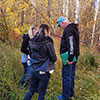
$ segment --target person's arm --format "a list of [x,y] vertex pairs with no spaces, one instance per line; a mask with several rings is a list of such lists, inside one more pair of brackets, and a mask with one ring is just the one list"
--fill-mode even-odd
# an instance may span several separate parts
[[55,51],[53,44],[50,42],[47,44],[47,46],[49,57],[52,62],[56,62],[57,61],[57,57]]
[[[68,48],[68,59],[67,63],[71,64],[72,64],[73,59],[74,57],[74,43],[73,30],[71,29],[67,29],[65,32],[65,37],[67,41],[68,46],[67,44]],[[70,63],[70,62],[71,62],[71,63]]]
[[29,54],[28,49],[29,42],[28,44],[29,39],[28,35],[25,35],[24,34],[22,43],[21,48],[21,52],[27,54]]

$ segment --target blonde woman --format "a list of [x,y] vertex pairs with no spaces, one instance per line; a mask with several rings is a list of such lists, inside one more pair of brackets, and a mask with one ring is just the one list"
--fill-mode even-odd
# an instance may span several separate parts
[[30,73],[29,68],[27,64],[28,57],[29,51],[28,50],[29,40],[33,38],[35,34],[35,33],[37,30],[37,25],[32,25],[32,27],[31,25],[27,34],[24,34],[22,43],[21,48],[22,55],[21,59],[21,63],[22,63],[24,68],[24,72],[21,84],[23,86],[24,84],[25,88],[27,86],[27,82],[29,75],[29,71]]
[[51,72],[55,69],[54,61],[55,63],[57,59],[55,52],[53,44],[53,40],[49,37],[49,26],[45,24],[41,24],[39,28],[39,31],[37,35],[35,35],[35,36],[32,40],[31,38],[29,46],[30,48],[29,50],[31,53],[30,52],[31,62],[32,60],[31,64],[31,68],[30,83],[30,89],[28,93],[26,95],[24,99],[25,100],[31,100],[32,96],[33,96],[37,89],[38,87],[38,94],[39,92],[38,99],[39,100],[44,100],[45,95],[48,84],[50,77]]

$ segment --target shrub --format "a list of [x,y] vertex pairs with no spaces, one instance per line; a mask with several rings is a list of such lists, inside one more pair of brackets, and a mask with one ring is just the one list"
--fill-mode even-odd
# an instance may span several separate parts
[[87,69],[90,69],[94,67],[97,68],[99,64],[97,59],[96,55],[91,52],[90,49],[85,48],[85,51],[80,51],[83,52],[83,53],[84,54],[80,55],[79,60],[78,62],[79,66],[84,67]]

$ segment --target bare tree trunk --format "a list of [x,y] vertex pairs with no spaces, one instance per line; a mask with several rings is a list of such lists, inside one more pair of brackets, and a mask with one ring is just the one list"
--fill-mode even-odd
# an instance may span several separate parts
[[46,0],[48,1],[47,12],[47,16],[50,17],[51,17],[50,12],[50,0]]
[[59,10],[58,14],[59,12],[59,16],[63,16],[64,8],[64,6],[63,1],[59,0],[57,0],[58,2],[59,7],[58,12]]
[[24,11],[22,11],[21,16],[21,26],[23,26],[24,20]]
[[65,12],[65,4],[63,4],[63,8],[62,11],[64,15]]
[[75,19],[75,23],[78,24],[79,20],[79,6],[80,8],[79,4],[80,6],[79,0],[76,0],[76,12]]
[[66,0],[67,5],[66,8],[66,15],[68,21],[69,13],[69,9],[68,11],[69,5],[69,0]]
[[93,30],[91,42],[91,47],[93,45],[95,32],[96,21],[98,13],[99,5],[99,0],[95,0],[95,14],[94,21]]
[[18,11],[18,25],[16,26],[20,26],[20,13]]
[[63,15],[63,0],[60,5],[61,5],[61,13],[60,11],[62,17]]

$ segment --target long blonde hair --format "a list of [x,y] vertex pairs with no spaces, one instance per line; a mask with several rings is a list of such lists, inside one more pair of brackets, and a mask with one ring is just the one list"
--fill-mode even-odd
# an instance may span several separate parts
[[38,25],[31,25],[28,32],[29,38],[32,39],[36,33],[34,31],[34,34],[32,30],[33,30],[34,28],[35,30]]

